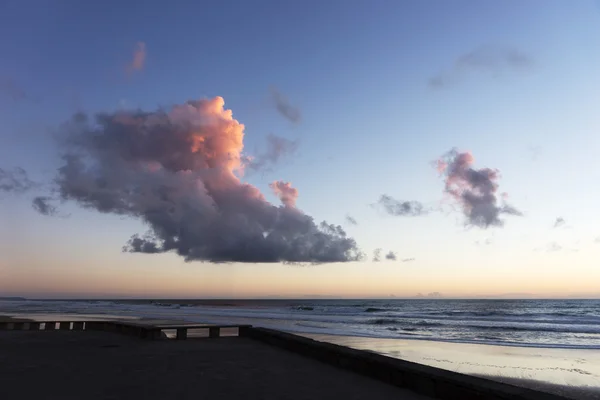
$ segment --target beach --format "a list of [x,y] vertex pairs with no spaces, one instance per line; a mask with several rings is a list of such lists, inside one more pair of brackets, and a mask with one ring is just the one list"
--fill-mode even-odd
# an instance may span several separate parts
[[600,351],[591,349],[559,349],[485,345],[432,341],[374,338],[328,335],[304,334],[302,335],[317,340],[332,343],[357,349],[371,351],[397,358],[465,374],[483,377],[510,384],[547,392],[575,399],[600,399]]

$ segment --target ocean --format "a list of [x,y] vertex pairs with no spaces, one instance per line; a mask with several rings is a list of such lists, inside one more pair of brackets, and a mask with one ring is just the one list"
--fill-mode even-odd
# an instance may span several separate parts
[[388,299],[384,300],[135,300],[0,300],[0,314],[39,317],[49,314],[67,314],[85,318],[158,318],[208,323],[241,323],[304,334],[319,334],[379,338],[414,339],[449,342],[545,348],[600,349],[600,300],[469,300],[423,299],[405,300]]

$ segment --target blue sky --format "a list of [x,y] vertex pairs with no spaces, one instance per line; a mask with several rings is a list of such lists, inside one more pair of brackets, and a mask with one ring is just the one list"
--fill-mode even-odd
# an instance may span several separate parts
[[[42,216],[31,210],[32,192],[24,195],[0,194],[0,292],[40,295],[131,295],[240,296],[326,294],[345,296],[409,295],[437,291],[453,296],[523,292],[549,296],[600,294],[592,284],[600,278],[596,263],[600,256],[598,213],[600,166],[600,117],[600,9],[595,1],[502,1],[350,1],[229,1],[212,4],[141,2],[84,4],[74,1],[36,1],[0,2],[0,138],[0,168],[24,167],[35,180],[49,182],[60,162],[53,132],[77,110],[91,113],[128,108],[153,109],[205,97],[222,96],[235,118],[245,125],[245,150],[250,154],[261,150],[269,133],[300,141],[298,151],[281,161],[273,170],[244,177],[275,203],[267,183],[277,179],[290,180],[299,191],[298,207],[316,220],[342,224],[367,254],[379,247],[415,261],[329,265],[300,269],[282,265],[215,265],[184,262],[174,255],[123,254],[119,251],[131,234],[146,230],[140,221],[83,210],[72,202],[60,206],[67,218]],[[445,198],[444,183],[430,163],[453,147],[473,153],[476,166],[500,169],[500,189],[525,216],[507,218],[504,228],[466,228],[460,210],[419,217],[393,217],[371,207],[381,194],[436,205]],[[293,124],[276,111],[269,93],[274,86],[301,111],[302,121]],[[455,67],[462,56],[484,53],[494,58],[482,66]],[[126,73],[137,42],[145,43],[144,68]],[[505,52],[518,52],[528,60],[524,67],[501,63]],[[435,89],[428,82],[441,75],[450,83]],[[25,94],[15,100],[5,82]],[[345,224],[346,213],[360,222],[356,227]],[[556,217],[565,218],[565,227],[552,229]]]

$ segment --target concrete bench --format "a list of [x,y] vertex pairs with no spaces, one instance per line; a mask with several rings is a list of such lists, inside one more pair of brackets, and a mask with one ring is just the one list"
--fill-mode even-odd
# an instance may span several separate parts
[[248,328],[251,328],[251,325],[224,325],[202,324],[183,324],[179,325],[167,324],[162,324],[158,325],[153,325],[161,330],[176,330],[176,340],[183,340],[187,339],[188,329],[208,329],[209,333],[209,338],[215,338],[220,337],[221,329],[228,328],[237,328],[241,330]]

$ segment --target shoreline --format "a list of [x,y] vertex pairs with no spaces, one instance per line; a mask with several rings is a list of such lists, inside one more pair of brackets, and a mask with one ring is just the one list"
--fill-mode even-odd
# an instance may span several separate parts
[[404,360],[460,373],[560,395],[576,399],[600,399],[600,351],[591,349],[567,349],[502,346],[407,339],[386,339],[316,334],[300,334],[303,336],[319,341],[331,343],[360,350],[364,350]]

